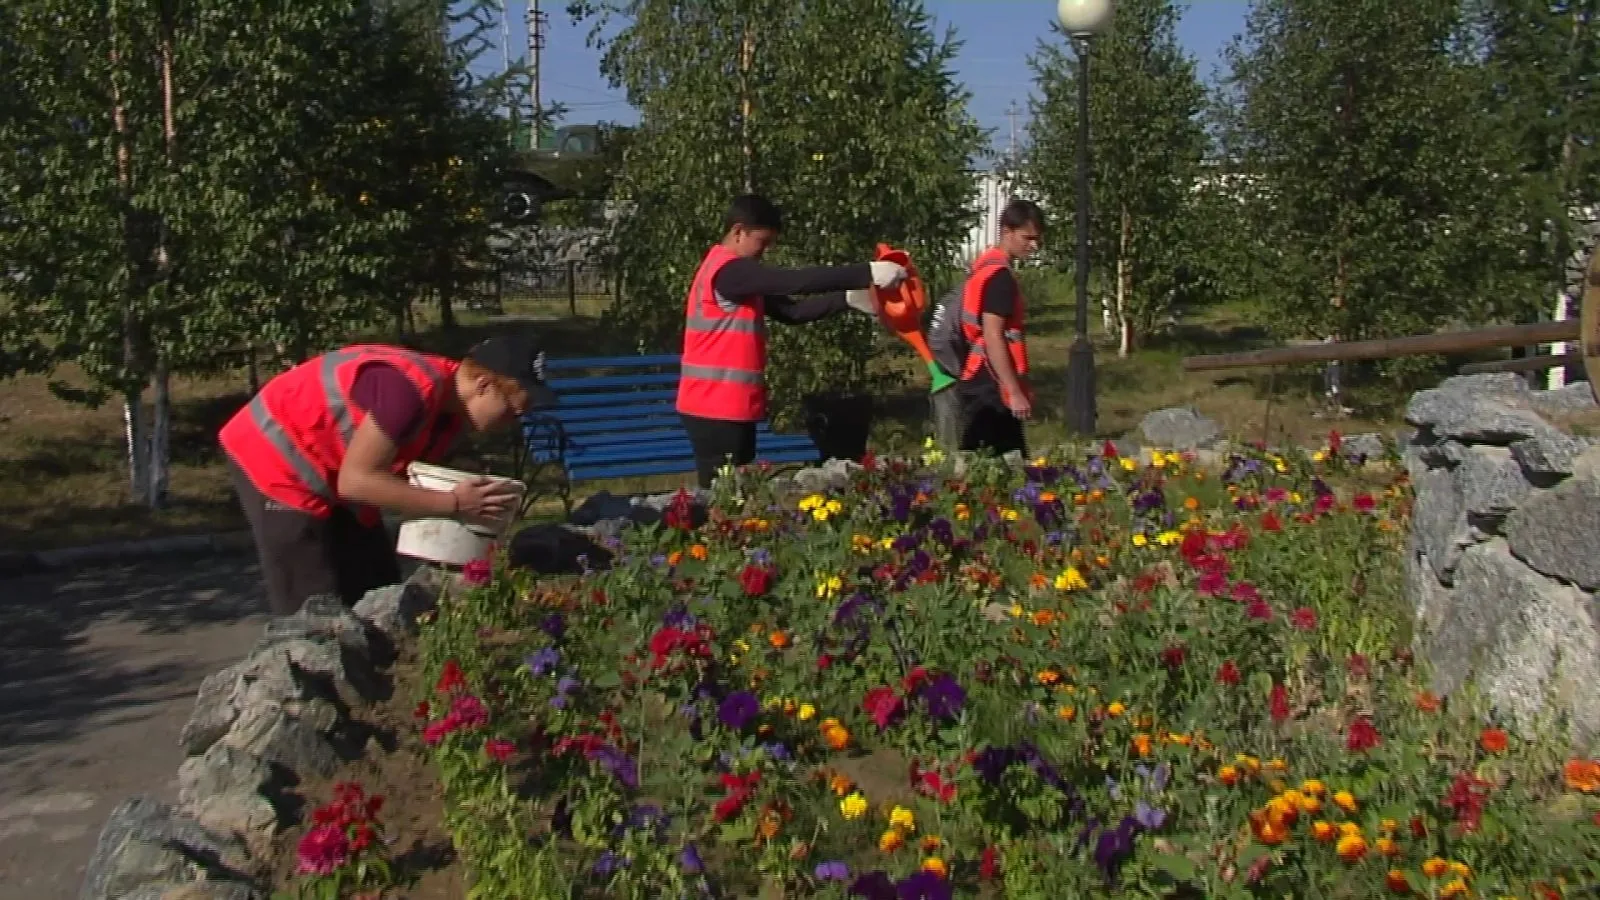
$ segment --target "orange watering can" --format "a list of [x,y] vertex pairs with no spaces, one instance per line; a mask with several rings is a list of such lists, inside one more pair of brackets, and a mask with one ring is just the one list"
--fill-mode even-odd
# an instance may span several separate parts
[[908,277],[894,288],[882,289],[874,286],[872,290],[880,306],[879,316],[882,322],[909,344],[925,362],[931,378],[931,393],[936,393],[954,384],[956,380],[936,362],[922,332],[922,323],[927,304],[925,287],[907,252],[881,243],[877,245],[877,260],[897,263],[907,271]]

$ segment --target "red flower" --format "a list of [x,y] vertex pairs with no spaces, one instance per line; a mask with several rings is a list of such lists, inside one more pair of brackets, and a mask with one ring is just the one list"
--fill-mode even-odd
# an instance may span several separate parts
[[1176,670],[1183,665],[1186,655],[1186,648],[1180,644],[1168,646],[1161,651],[1160,658],[1163,665],[1172,670]]
[[1273,617],[1273,611],[1270,605],[1263,600],[1257,599],[1248,603],[1246,610],[1247,618],[1263,621],[1271,621]]
[[901,700],[889,686],[879,686],[868,691],[863,701],[863,708],[881,729],[887,728],[897,717],[903,708]]
[[1275,533],[1282,531],[1282,525],[1281,521],[1274,511],[1269,510],[1261,517],[1260,526],[1263,531]]
[[[1463,833],[1469,833],[1477,831],[1481,822],[1482,813],[1491,787],[1490,783],[1468,772],[1460,772],[1455,777],[1442,802],[1444,806],[1452,810],[1456,818],[1458,826]],[[1417,820],[1413,819],[1413,828],[1415,831]]]
[[1371,494],[1367,493],[1361,493],[1354,496],[1352,500],[1353,507],[1358,511],[1365,512],[1370,511],[1375,508],[1375,500]]
[[1248,582],[1240,582],[1235,584],[1230,592],[1232,599],[1238,602],[1242,602],[1246,603],[1259,600],[1260,596],[1259,590],[1252,584]]
[[909,673],[902,679],[902,693],[909,695],[929,679],[929,675],[925,667],[918,665],[913,667]]
[[431,710],[429,702],[425,700],[419,702],[413,711],[413,718],[417,720],[426,720],[431,714]]
[[1269,710],[1272,720],[1277,723],[1281,723],[1289,717],[1290,713],[1286,689],[1282,683],[1274,683],[1269,696]]
[[868,472],[875,472],[877,469],[877,458],[874,452],[870,449],[865,452],[860,463],[863,469]]
[[1316,612],[1309,607],[1302,606],[1293,611],[1290,617],[1290,623],[1295,629],[1303,631],[1311,631],[1317,627],[1318,619]]
[[482,586],[488,584],[492,579],[492,567],[489,560],[481,558],[469,562],[462,568],[461,577],[464,583],[471,586]]
[[1241,675],[1239,670],[1235,663],[1231,659],[1223,662],[1216,672],[1216,681],[1221,684],[1228,686],[1236,685],[1240,681]]
[[747,563],[741,572],[739,578],[740,584],[746,596],[754,598],[763,596],[769,591],[774,581],[774,574],[770,568]]
[[[1103,444],[1101,452],[1103,457],[1108,460],[1114,460],[1119,458],[1119,453],[1114,443],[1107,439]],[[989,849],[986,853],[992,852],[992,848]]]
[[685,489],[680,489],[674,497],[664,514],[664,522],[668,528],[681,531],[689,531],[694,527],[693,516],[694,505],[693,500]]
[[1347,669],[1351,677],[1357,679],[1363,679],[1367,677],[1370,672],[1370,664],[1367,658],[1363,654],[1356,653],[1350,655],[1347,660]]
[[444,665],[435,686],[435,692],[442,694],[448,694],[464,688],[466,684],[464,676],[460,667],[456,660],[450,658]]
[[993,880],[999,876],[999,856],[996,848],[992,845],[985,847],[982,852],[979,872],[981,880]]
[[515,753],[516,745],[511,741],[497,738],[486,740],[483,749],[486,756],[495,762],[504,763]]
[[832,657],[827,654],[818,655],[817,662],[817,666],[818,670],[825,670],[831,665]]
[[1337,430],[1330,430],[1328,437],[1329,455],[1334,457],[1338,455],[1342,446],[1342,438],[1340,434]]
[[1212,596],[1220,594],[1227,588],[1227,580],[1225,575],[1217,572],[1204,572],[1197,581],[1196,592],[1204,596]]
[[1359,716],[1350,723],[1347,733],[1346,747],[1347,751],[1353,753],[1366,751],[1378,745],[1381,741],[1380,736],[1370,720],[1365,716]]
[[313,829],[301,838],[297,846],[298,870],[303,874],[330,875],[349,861],[350,843],[343,829],[332,825],[324,825]]

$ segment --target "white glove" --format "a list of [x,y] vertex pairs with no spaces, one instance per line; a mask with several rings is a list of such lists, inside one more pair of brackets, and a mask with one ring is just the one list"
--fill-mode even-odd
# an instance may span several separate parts
[[908,273],[904,267],[896,263],[885,261],[874,261],[870,263],[873,284],[880,289],[894,288],[908,277]]
[[874,317],[879,313],[880,305],[872,289],[857,289],[845,291],[846,303],[850,308]]

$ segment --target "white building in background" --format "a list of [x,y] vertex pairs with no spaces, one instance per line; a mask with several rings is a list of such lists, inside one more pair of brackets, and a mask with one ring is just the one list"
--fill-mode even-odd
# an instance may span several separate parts
[[975,258],[998,240],[1000,215],[1008,201],[1019,196],[1037,201],[1037,197],[1030,192],[1019,188],[1015,175],[1002,169],[973,172],[973,206],[979,215],[959,249],[957,262],[963,266],[969,266]]

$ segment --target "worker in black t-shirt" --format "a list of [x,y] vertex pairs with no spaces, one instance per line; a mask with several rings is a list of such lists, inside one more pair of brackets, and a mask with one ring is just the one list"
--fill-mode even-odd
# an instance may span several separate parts
[[962,401],[963,422],[960,449],[964,451],[986,450],[1002,455],[1013,450],[1027,455],[1024,423],[1032,414],[1032,390],[1027,381],[1028,365],[1025,337],[1025,301],[1011,267],[1013,260],[1024,259],[1036,253],[1042,240],[1044,219],[1039,206],[1027,200],[1012,199],[1001,212],[999,242],[977,258],[963,290],[961,328],[970,352],[958,388]]

